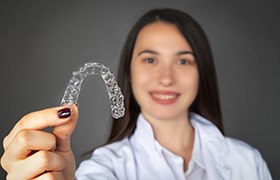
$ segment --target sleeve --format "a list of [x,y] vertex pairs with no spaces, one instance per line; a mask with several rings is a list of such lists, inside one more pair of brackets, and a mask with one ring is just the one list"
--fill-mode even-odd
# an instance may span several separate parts
[[258,150],[255,149],[255,158],[257,165],[257,169],[259,180],[272,180],[272,177],[268,167],[267,164],[263,158],[261,154]]
[[82,162],[79,166],[76,172],[75,177],[76,180],[91,180],[95,179],[102,180],[117,180],[117,179],[114,172],[113,164],[109,157],[111,156],[107,154],[106,151],[99,151],[98,149],[94,151],[91,158]]

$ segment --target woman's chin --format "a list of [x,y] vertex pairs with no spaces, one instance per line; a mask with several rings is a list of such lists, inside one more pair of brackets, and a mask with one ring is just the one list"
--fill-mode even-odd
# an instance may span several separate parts
[[176,112],[176,114],[174,111],[160,110],[155,111],[157,110],[153,111],[151,112],[153,113],[148,113],[148,116],[144,114],[145,117],[148,118],[150,117],[151,118],[155,120],[173,120],[178,119],[183,116],[186,116],[187,118],[187,112],[181,113]]

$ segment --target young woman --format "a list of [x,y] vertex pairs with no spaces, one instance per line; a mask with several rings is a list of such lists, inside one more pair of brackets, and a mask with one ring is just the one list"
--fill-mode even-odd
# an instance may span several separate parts
[[[180,11],[171,9],[160,9],[150,11],[143,15],[136,23],[130,32],[124,46],[119,67],[118,82],[125,96],[126,113],[124,117],[113,122],[110,136],[106,145],[94,150],[91,158],[81,163],[75,175],[76,179],[197,179],[272,179],[266,164],[258,151],[241,141],[223,136],[223,130],[216,78],[210,46],[202,29],[190,16]],[[73,179],[75,171],[75,162],[70,146],[70,137],[74,129],[78,116],[77,106],[57,107],[28,114],[19,121],[4,140],[4,147],[5,151],[1,159],[2,166],[8,173],[8,179],[25,179],[50,177],[56,179]],[[52,134],[40,130],[48,126],[54,126]]]

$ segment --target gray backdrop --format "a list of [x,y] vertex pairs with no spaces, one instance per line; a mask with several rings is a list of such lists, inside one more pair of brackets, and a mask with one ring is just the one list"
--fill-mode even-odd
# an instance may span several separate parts
[[[280,14],[278,1],[266,1],[262,3],[255,1],[204,1],[200,0],[168,1],[161,0],[152,1],[148,0],[142,1],[44,1],[40,0],[32,1],[7,1],[2,0],[0,4],[0,66],[1,98],[0,113],[1,141],[19,119],[25,114],[32,111],[58,105],[68,82],[70,80],[72,71],[77,69],[86,62],[97,61],[111,67],[111,72],[116,72],[120,52],[126,36],[131,26],[141,14],[152,8],[168,7],[175,8],[188,12],[200,23],[207,33],[212,46],[218,75],[225,129],[227,135],[244,140],[261,151],[268,164],[275,179],[280,178],[280,174],[278,170],[280,162],[279,130],[279,94],[280,90],[279,75],[280,27],[279,18]],[[80,107],[80,118],[72,139],[72,145],[78,164],[83,158],[80,154],[103,143],[107,137],[109,124],[109,102],[102,79],[96,76],[91,76],[84,82],[79,101]],[[1,168],[0,178],[4,180],[5,174]],[[0,154],[4,153],[2,148]]]

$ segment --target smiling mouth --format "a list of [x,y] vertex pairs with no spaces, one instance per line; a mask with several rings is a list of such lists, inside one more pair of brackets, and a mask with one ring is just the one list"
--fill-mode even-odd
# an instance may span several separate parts
[[167,105],[175,103],[180,95],[179,93],[168,91],[163,91],[161,92],[155,91],[151,92],[150,91],[151,98],[152,96],[153,101],[159,104]]

